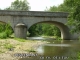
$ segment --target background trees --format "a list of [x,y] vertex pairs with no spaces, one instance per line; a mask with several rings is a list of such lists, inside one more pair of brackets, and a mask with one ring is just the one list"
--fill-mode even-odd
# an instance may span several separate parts
[[79,34],[80,30],[80,0],[65,0],[64,2],[66,6],[71,8],[72,10],[68,18],[68,24],[72,26],[73,26],[73,28],[72,32],[78,32]]
[[48,10],[48,7],[46,11],[59,12],[71,12],[72,11],[71,7],[66,5],[66,0],[64,0],[64,3],[63,3],[58,6],[51,6]]
[[24,1],[20,0],[16,0],[10,4],[12,5],[4,10],[24,10],[29,11],[30,7],[28,2],[26,1],[28,0],[22,0]]
[[34,25],[29,29],[30,35],[31,36],[56,36],[60,37],[61,35],[60,31],[57,27],[52,24],[44,23],[41,23]]

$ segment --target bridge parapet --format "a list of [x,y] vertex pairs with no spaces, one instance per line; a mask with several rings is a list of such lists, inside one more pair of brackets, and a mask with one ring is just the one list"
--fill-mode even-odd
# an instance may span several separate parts
[[44,17],[65,17],[65,19],[68,15],[68,13],[66,12],[50,12],[38,11],[17,11],[5,10],[0,10],[0,15],[12,15],[13,17],[13,15],[17,16],[15,15],[20,16],[31,16]]

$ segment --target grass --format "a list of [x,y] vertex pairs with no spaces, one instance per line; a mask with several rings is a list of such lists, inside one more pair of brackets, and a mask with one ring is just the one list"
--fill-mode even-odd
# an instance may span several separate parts
[[14,38],[14,40],[21,42],[37,42],[37,40],[30,40],[18,38]]
[[4,44],[4,46],[6,49],[10,49],[15,47],[11,44]]
[[36,52],[36,49],[35,51],[32,47],[31,49],[28,49],[24,51],[32,52]]
[[5,53],[5,51],[1,50],[0,49],[0,53]]
[[0,38],[3,39],[7,38],[7,36],[6,32],[1,32],[0,34]]
[[26,42],[26,39],[14,38],[16,40],[20,42]]

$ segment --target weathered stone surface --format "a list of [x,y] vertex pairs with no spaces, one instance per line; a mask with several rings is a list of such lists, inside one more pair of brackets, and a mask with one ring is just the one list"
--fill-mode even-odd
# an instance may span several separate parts
[[18,23],[15,27],[15,37],[20,38],[26,39],[27,29],[26,25],[22,23]]
[[51,17],[67,17],[68,15],[68,13],[66,12],[49,12],[37,11],[12,11],[4,10],[0,10],[0,15],[13,15],[17,16],[15,15],[20,16],[38,16]]

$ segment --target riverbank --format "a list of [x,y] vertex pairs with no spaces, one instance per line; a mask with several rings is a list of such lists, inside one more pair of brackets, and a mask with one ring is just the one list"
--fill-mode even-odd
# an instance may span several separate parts
[[18,39],[14,38],[16,39],[12,39],[8,38],[9,39],[0,39],[0,60],[17,60],[22,57],[14,56],[14,54],[23,53],[29,54],[30,53],[35,53],[36,52],[36,48],[40,45],[45,43],[47,42],[42,41],[38,40],[40,41],[34,40],[30,40]]

